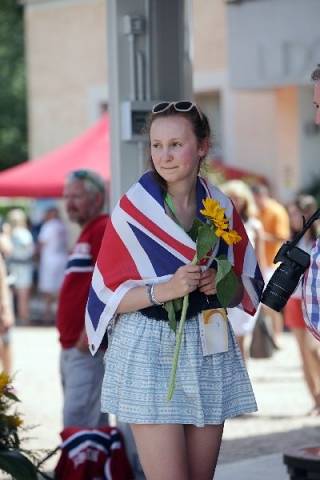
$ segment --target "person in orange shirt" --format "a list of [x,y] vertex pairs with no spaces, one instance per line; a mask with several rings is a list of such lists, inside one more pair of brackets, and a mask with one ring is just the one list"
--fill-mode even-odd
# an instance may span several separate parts
[[[288,213],[283,205],[274,199],[270,197],[268,189],[265,185],[259,184],[252,187],[252,189],[259,212],[258,218],[259,218],[264,228],[263,238],[265,242],[265,249],[266,265],[264,269],[264,279],[267,284],[275,270],[276,266],[273,262],[274,257],[283,243],[289,239],[290,235],[290,226]],[[271,317],[273,326],[273,337],[275,345],[279,347],[279,337],[283,328],[283,319],[282,314],[263,306],[267,311],[266,313]]]

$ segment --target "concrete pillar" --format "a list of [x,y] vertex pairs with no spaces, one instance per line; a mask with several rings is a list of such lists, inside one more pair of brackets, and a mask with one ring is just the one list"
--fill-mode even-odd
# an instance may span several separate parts
[[147,165],[146,139],[139,133],[152,104],[159,100],[167,100],[191,98],[192,92],[192,81],[188,30],[189,26],[188,15],[188,0],[129,0],[108,0],[107,5],[109,104],[111,123],[111,207],[115,204],[123,192],[136,181]]

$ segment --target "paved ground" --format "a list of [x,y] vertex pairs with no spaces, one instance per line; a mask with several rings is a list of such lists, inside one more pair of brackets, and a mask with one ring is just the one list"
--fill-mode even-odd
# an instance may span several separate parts
[[[285,333],[282,340],[283,349],[268,360],[250,360],[249,369],[260,411],[256,414],[231,420],[226,423],[218,470],[216,476],[216,480],[232,480],[236,471],[238,480],[240,470],[247,472],[251,470],[255,472],[241,477],[246,480],[262,480],[262,476],[257,473],[273,465],[286,476],[281,459],[282,452],[292,447],[320,444],[320,418],[305,416],[312,405],[303,381],[295,343],[290,333]],[[61,428],[61,405],[62,401],[58,370],[58,357],[59,349],[55,329],[50,327],[17,327],[13,333],[15,384],[21,401],[20,410],[24,413],[26,425],[35,427],[25,434],[30,438],[26,444],[36,449],[53,449],[59,442],[59,432]],[[48,469],[54,465],[53,461],[48,463]],[[273,475],[274,480],[280,480],[280,476]]]

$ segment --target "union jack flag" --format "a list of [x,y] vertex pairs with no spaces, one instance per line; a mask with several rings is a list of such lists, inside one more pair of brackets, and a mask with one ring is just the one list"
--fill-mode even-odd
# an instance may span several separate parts
[[308,328],[313,335],[320,341],[320,239],[318,239],[315,244],[310,254],[310,265],[303,278],[303,304],[304,318]]
[[[179,267],[191,263],[196,251],[196,245],[189,235],[165,212],[163,191],[156,181],[152,172],[146,172],[118,202],[107,225],[94,271],[86,310],[86,326],[91,353],[95,353],[103,338],[109,322],[114,316],[121,300],[131,288],[152,283],[160,283],[169,280]],[[218,242],[207,262],[208,267],[218,255],[225,255],[234,266],[235,272],[242,278],[244,293],[240,308],[253,315],[256,310],[264,284],[253,248],[248,239],[242,222],[231,201],[217,188],[198,177],[197,184],[197,213],[200,220],[207,221],[199,212],[203,207],[202,200],[207,197],[215,198],[225,210],[231,229],[235,229],[242,238],[241,242],[229,247],[222,239]]]

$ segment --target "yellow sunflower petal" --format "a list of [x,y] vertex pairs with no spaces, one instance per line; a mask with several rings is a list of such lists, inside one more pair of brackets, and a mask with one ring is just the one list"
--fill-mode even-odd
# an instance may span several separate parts
[[221,221],[214,221],[215,226],[220,229],[223,230],[227,230],[229,227],[229,223],[225,220]]
[[221,236],[228,245],[231,245],[237,243],[241,240],[241,236],[234,230],[232,230],[228,232],[226,231],[225,230]]
[[2,393],[9,384],[10,382],[10,378],[8,374],[4,372],[1,372],[0,375],[0,392]]
[[225,235],[225,231],[219,228],[217,228],[215,232],[216,236],[218,237],[222,237],[223,235],[224,233]]

